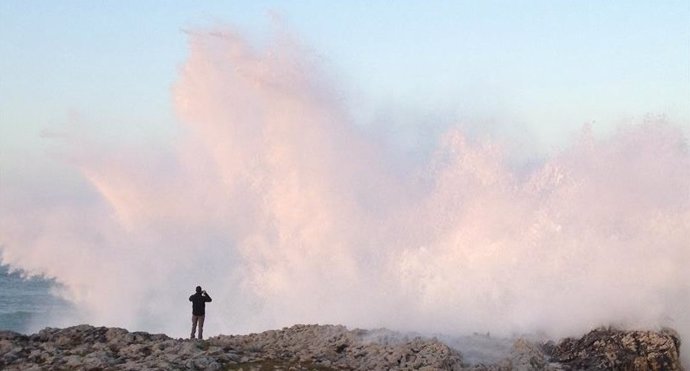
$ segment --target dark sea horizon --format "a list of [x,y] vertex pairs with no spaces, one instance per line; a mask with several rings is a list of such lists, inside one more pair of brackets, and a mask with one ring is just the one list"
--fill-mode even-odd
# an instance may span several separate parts
[[72,310],[68,302],[54,294],[55,282],[51,280],[39,277],[26,277],[20,272],[12,272],[6,265],[0,265],[0,330],[9,330],[22,333],[32,333],[49,326],[57,326],[57,320]]

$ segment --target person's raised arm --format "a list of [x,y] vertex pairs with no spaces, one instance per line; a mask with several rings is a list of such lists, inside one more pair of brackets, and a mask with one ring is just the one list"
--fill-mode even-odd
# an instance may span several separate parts
[[205,290],[203,293],[204,293],[206,303],[207,302],[211,302],[212,300],[212,299]]

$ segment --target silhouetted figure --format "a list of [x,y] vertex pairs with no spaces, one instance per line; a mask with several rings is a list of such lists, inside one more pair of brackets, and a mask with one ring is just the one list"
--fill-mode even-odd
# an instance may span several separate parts
[[196,293],[190,296],[188,300],[192,302],[192,327],[190,339],[194,339],[196,330],[198,323],[198,339],[203,339],[203,327],[205,315],[205,303],[212,301],[211,297],[198,285],[196,288]]

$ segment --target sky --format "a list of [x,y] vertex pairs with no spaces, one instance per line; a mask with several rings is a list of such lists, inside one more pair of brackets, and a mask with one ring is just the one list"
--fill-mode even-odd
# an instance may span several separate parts
[[544,152],[564,144],[584,124],[591,123],[595,132],[605,133],[623,122],[660,114],[687,130],[690,126],[690,2],[684,1],[527,1],[397,1],[394,6],[388,1],[212,1],[208,2],[114,1],[67,1],[51,2],[6,0],[0,3],[0,166],[11,168],[28,155],[40,156],[51,144],[47,134],[74,120],[86,122],[107,134],[125,141],[146,138],[170,138],[175,116],[170,92],[188,53],[188,31],[223,26],[234,27],[258,44],[270,37],[277,19],[320,60],[362,125],[384,125],[407,136],[467,121],[488,134],[509,133],[528,137],[531,145]]

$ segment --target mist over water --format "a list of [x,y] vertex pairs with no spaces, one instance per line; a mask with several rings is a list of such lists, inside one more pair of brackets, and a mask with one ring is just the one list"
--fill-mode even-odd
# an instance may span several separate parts
[[585,128],[573,144],[531,166],[515,166],[514,158],[525,158],[501,142],[471,137],[458,128],[444,133],[430,158],[406,165],[353,122],[340,97],[309,52],[288,36],[280,36],[258,49],[231,30],[190,32],[190,53],[173,93],[181,125],[177,139],[166,147],[108,146],[75,129],[61,137],[61,156],[77,170],[80,179],[59,190],[49,178],[40,184],[8,183],[0,196],[0,233],[3,262],[32,273],[53,277],[65,287],[62,295],[77,306],[80,321],[186,336],[190,307],[187,298],[199,283],[214,297],[208,309],[207,335],[255,331],[301,323],[334,323],[357,327],[463,334],[474,332],[501,334],[544,332],[553,336],[577,335],[601,324],[634,327],[673,326],[687,339],[690,335],[690,156],[683,131],[659,118],[624,127],[606,138],[596,138]]

